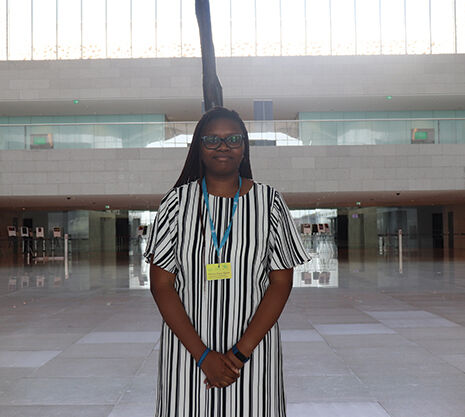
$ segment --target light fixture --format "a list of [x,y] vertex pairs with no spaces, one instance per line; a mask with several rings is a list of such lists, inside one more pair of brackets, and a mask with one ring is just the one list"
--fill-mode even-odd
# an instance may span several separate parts
[[392,100],[393,97],[390,95],[389,95],[385,97],[387,101],[388,100]]
[[74,105],[75,104],[79,104],[80,101],[78,99],[74,99],[76,100],[73,100]]

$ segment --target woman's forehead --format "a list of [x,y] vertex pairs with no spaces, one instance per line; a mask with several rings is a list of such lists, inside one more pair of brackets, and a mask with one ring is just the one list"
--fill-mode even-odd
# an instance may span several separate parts
[[202,134],[208,134],[229,133],[241,133],[242,131],[240,126],[238,122],[234,120],[226,118],[218,118],[210,121],[204,128]]

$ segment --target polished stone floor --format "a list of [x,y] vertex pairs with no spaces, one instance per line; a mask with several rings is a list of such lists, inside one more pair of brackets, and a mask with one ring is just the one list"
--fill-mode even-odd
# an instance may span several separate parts
[[[309,285],[315,277],[299,271],[291,297],[280,320],[283,341],[288,417],[465,417],[465,255],[458,253],[426,252],[405,254],[401,268],[396,254],[380,254],[373,252],[351,251],[338,256],[337,286]],[[148,289],[147,269],[138,256],[93,255],[89,256],[74,256],[66,271],[62,261],[26,266],[21,259],[0,258],[0,417],[151,417],[154,411],[158,342],[161,319]]]

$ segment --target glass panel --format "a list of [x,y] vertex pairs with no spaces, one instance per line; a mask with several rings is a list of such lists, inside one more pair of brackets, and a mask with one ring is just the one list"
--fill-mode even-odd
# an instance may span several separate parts
[[25,149],[24,127],[14,127],[0,126],[0,149],[5,150],[21,149]]
[[41,60],[46,59],[56,59],[56,0],[33,0],[33,59],[37,59]]
[[442,120],[437,122],[439,127],[438,132],[440,136],[438,139],[438,143],[457,143],[457,121],[447,120]]
[[131,28],[130,24],[131,14],[131,9],[130,0],[120,0],[118,1],[107,1],[107,45],[108,51],[107,56],[111,58],[126,58],[131,57]]
[[432,53],[455,53],[455,32],[454,9],[454,0],[431,0],[431,21],[432,43]]
[[380,29],[379,6],[379,2],[372,0],[356,0],[356,12],[357,54],[364,55],[380,54]]
[[331,5],[332,55],[351,55],[355,54],[355,19],[354,0],[332,0]]
[[6,18],[7,14],[6,9],[6,0],[0,0],[0,60],[6,60],[7,58],[7,48],[6,44],[7,40],[6,34],[7,26],[7,22]]
[[281,54],[281,42],[280,35],[281,31],[280,22],[280,0],[256,0],[256,8],[257,14],[256,18],[257,24],[257,55],[266,56],[273,56]]
[[306,12],[307,26],[307,55],[331,55],[330,14],[330,0],[307,0],[307,8]]
[[456,48],[458,53],[465,53],[465,0],[456,0],[456,22],[457,40],[457,44]]
[[231,56],[231,36],[230,17],[231,13],[230,4],[230,0],[210,0],[210,6],[212,26],[212,30],[216,56]]
[[81,56],[81,0],[58,0],[58,59],[79,59]]
[[381,29],[382,51],[383,54],[405,54],[405,23],[404,0],[381,0]]
[[[182,3],[182,57],[201,57],[199,31],[195,11],[195,1],[185,0]],[[214,36],[215,52],[217,45],[215,33]]]
[[83,58],[95,59],[96,58],[106,58],[106,42],[105,23],[106,19],[105,4],[105,0],[82,0],[82,15],[83,37],[82,54]]
[[305,30],[305,0],[287,0],[283,5],[281,10],[282,16],[282,54],[286,56],[289,55],[305,55],[305,38],[306,34]]
[[430,40],[429,17],[429,0],[406,0],[406,18],[407,40],[407,54],[421,54],[430,53]]
[[255,34],[256,30],[255,17],[255,10],[253,2],[249,0],[233,0],[231,4],[232,17],[232,56],[252,56],[256,55],[256,41]]
[[156,19],[155,21],[156,15],[155,2],[152,0],[132,0],[132,18],[133,22],[132,27],[132,57],[136,58],[145,57],[156,57]]
[[31,0],[15,0],[9,2],[9,13],[8,36],[9,47],[8,48],[8,59],[13,60],[24,60],[31,59]]
[[157,0],[157,56],[162,57],[181,57],[181,34],[180,21],[181,17],[180,0]]

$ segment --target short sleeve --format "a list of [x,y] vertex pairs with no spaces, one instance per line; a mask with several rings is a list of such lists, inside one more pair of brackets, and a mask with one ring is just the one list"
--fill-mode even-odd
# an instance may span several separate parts
[[177,192],[174,188],[164,196],[160,204],[156,217],[152,226],[144,256],[147,263],[152,263],[169,272],[175,274],[177,273],[177,267],[176,263],[175,250],[177,238],[177,227],[178,203]]
[[269,243],[270,247],[269,256],[269,269],[274,270],[289,269],[299,265],[303,264],[311,259],[306,250],[303,244],[289,210],[284,200],[279,192],[275,192],[270,217],[270,236]]

